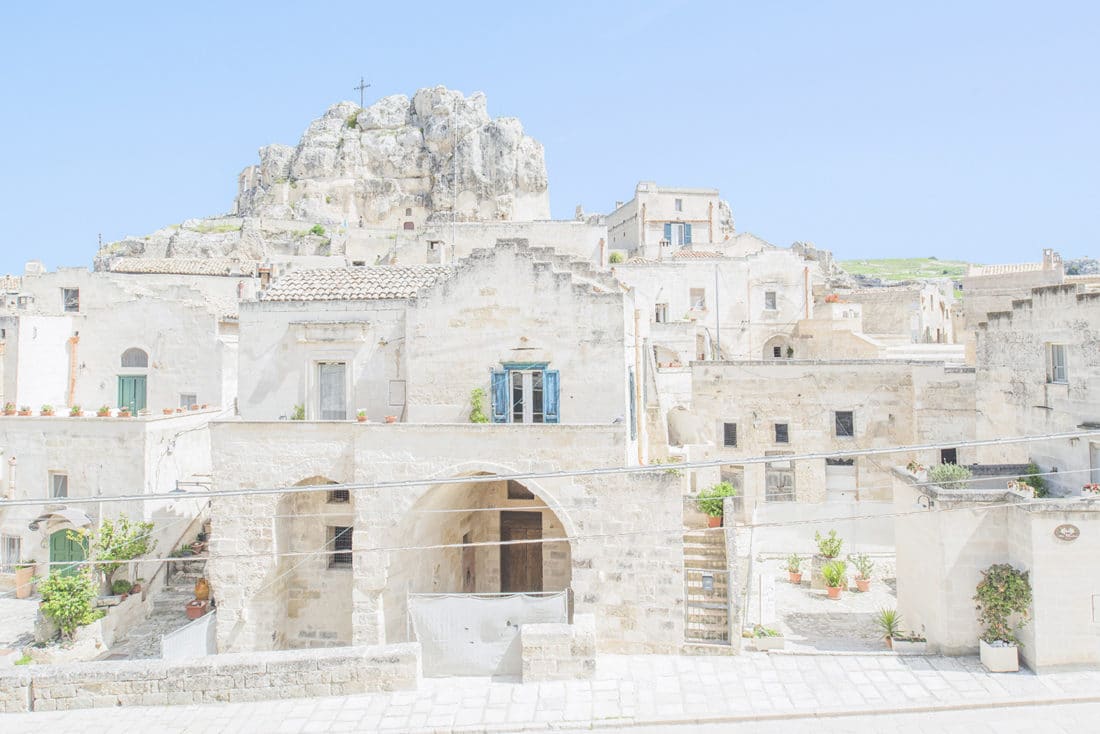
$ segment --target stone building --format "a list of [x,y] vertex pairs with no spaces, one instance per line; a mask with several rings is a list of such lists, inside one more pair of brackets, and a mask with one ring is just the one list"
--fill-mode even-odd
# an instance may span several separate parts
[[951,309],[954,299],[950,291],[946,295],[934,282],[907,283],[870,288],[834,289],[831,294],[842,302],[861,305],[862,316],[862,331],[871,337],[894,339],[900,338],[914,344],[950,344],[955,341],[954,336]]
[[[684,631],[681,481],[665,474],[553,477],[507,482],[493,476],[636,464],[644,450],[644,424],[638,417],[640,342],[634,328],[632,299],[615,281],[590,266],[520,242],[501,242],[451,266],[375,267],[289,273],[241,310],[240,419],[213,426],[215,488],[304,487],[287,494],[216,498],[212,510],[214,533],[209,573],[218,601],[218,641],[222,651],[402,641],[409,635],[409,594],[569,591],[576,614],[595,613],[601,650],[668,653],[680,649]],[[441,483],[326,490],[328,483],[373,484],[428,479]],[[484,394],[485,425],[470,422],[473,391]],[[306,421],[279,420],[300,405]],[[487,602],[484,623],[503,623]],[[360,409],[371,419],[364,424],[355,420]]]
[[717,189],[660,187],[655,182],[639,182],[636,187],[634,197],[627,203],[617,202],[615,208],[606,218],[610,250],[625,253],[627,258],[634,256],[657,260],[682,248],[724,242],[734,234],[733,219],[728,204],[719,198]]

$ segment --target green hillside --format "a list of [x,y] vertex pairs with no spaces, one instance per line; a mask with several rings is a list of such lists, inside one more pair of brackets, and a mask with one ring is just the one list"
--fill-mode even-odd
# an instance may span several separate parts
[[968,263],[963,261],[941,260],[933,258],[869,259],[840,261],[840,265],[849,273],[865,275],[892,281],[899,281],[918,278],[941,278],[945,277],[960,278],[965,274]]

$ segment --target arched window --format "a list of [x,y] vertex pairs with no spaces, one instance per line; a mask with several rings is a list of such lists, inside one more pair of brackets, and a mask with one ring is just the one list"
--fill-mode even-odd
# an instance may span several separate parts
[[138,348],[129,348],[122,354],[121,363],[122,368],[148,368],[148,356],[146,352]]

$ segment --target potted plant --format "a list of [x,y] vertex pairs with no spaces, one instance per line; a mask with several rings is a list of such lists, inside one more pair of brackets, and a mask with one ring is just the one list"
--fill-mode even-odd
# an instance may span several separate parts
[[131,417],[131,412],[129,407],[120,407],[118,413],[118,418],[127,418]]
[[393,415],[389,415],[385,417],[385,422],[388,424],[392,424],[397,422],[397,416]]
[[1083,485],[1082,492],[1084,496],[1089,496],[1100,495],[1100,484],[1092,483]]
[[858,553],[860,554],[849,555],[849,560],[855,567],[857,572],[856,579],[857,588],[859,592],[868,592],[871,580],[871,574],[873,570],[874,564],[866,553]]
[[17,414],[17,408],[15,404],[11,402],[6,402],[4,406],[4,416],[12,416]]
[[721,527],[723,522],[724,504],[724,498],[736,496],[736,490],[729,481],[723,481],[699,492],[697,500],[699,509],[708,516],[708,527],[713,528]]
[[843,540],[837,537],[837,532],[834,530],[830,530],[828,536],[822,536],[819,531],[815,533],[815,540],[821,557],[830,561],[839,557],[842,548]]
[[128,596],[132,589],[133,585],[128,579],[115,579],[111,584],[111,591],[113,595],[120,596],[124,599]]
[[991,672],[1014,672],[1019,670],[1018,651],[1019,642],[1015,635],[1016,626],[1010,624],[1010,618],[1017,617],[1021,625],[1028,621],[1032,595],[1028,572],[1018,570],[1008,564],[994,564],[981,572],[983,577],[977,586],[974,598],[980,624],[984,627],[980,639],[980,658],[983,665]]
[[840,599],[842,589],[846,588],[848,584],[846,572],[846,565],[844,561],[834,560],[824,565],[822,571],[825,581],[828,598],[835,600]]
[[19,416],[32,416],[32,411],[30,406],[22,405],[24,406],[20,406],[18,413]]
[[361,423],[366,422],[368,417],[365,410],[357,410],[357,421]]
[[36,567],[36,561],[32,559],[16,565],[15,570],[15,586],[16,598],[23,599],[31,596],[33,589],[34,572]]
[[172,415],[175,411],[175,409],[169,408],[163,408],[162,411],[163,415]]
[[204,615],[207,611],[208,601],[202,600],[194,599],[187,603],[185,610],[187,618],[193,621]]
[[135,594],[140,593],[143,589],[144,578],[137,578],[130,590],[130,594]]
[[82,417],[83,413],[81,406],[75,405],[70,407],[69,413],[70,417]]
[[109,417],[111,410],[109,406],[104,405],[97,409],[96,413],[98,417]]
[[55,414],[54,407],[48,404],[44,404],[41,408],[40,414],[43,416],[52,416]]
[[801,584],[802,574],[800,569],[802,560],[800,556],[796,554],[791,554],[787,560],[787,568],[789,575],[789,582],[796,585]]
[[785,645],[785,639],[779,631],[758,624],[753,626],[752,636],[756,650],[761,651],[784,649]]
[[913,474],[917,474],[923,471],[926,468],[914,459],[910,459],[906,466],[906,470]]
[[901,633],[901,615],[894,609],[880,608],[874,619],[875,623],[883,634],[887,647],[892,649],[894,639]]

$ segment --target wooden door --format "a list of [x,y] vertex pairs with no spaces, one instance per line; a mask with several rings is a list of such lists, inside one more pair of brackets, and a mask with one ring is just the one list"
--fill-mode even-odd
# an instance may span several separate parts
[[[518,543],[501,546],[501,592],[543,592],[542,543]],[[501,540],[506,542],[517,540],[542,540],[542,514],[537,512],[523,512],[501,511]]]
[[118,408],[129,408],[133,415],[146,408],[146,376],[119,376],[118,389]]
[[[84,547],[82,543],[69,538],[69,530],[60,530],[50,535],[50,563],[61,562],[79,562],[85,559]],[[75,573],[78,566],[51,566],[50,573],[59,572],[66,575]]]

